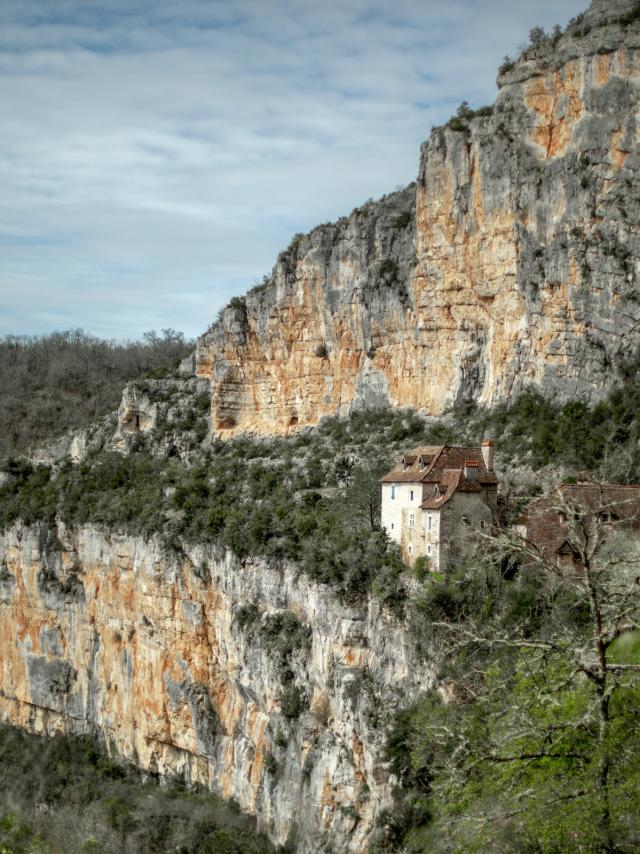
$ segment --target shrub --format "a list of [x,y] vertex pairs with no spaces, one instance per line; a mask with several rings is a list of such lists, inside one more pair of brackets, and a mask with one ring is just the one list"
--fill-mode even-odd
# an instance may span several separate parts
[[290,720],[296,719],[301,715],[305,708],[305,703],[301,690],[296,686],[289,686],[284,688],[280,696],[280,701],[282,713],[284,717]]
[[393,219],[393,224],[395,228],[399,229],[403,229],[407,227],[411,224],[413,220],[413,216],[411,211],[406,211],[401,214],[397,216]]
[[287,747],[288,743],[288,739],[281,729],[278,729],[274,737],[274,744],[278,747],[283,749]]
[[517,61],[507,54],[499,67],[499,71],[500,75],[508,73],[514,69]]
[[267,772],[268,773],[274,776],[277,774],[279,768],[279,764],[276,758],[270,753],[264,753],[264,765]]
[[414,563],[412,569],[414,575],[419,581],[423,581],[431,574],[431,561],[429,557],[423,555],[418,557]]
[[624,26],[628,26],[640,19],[640,2],[636,2],[634,6],[626,13],[619,17],[619,22]]
[[458,108],[455,116],[451,118],[447,124],[448,128],[454,131],[463,132],[468,132],[470,128],[470,123],[474,118],[491,116],[493,113],[493,106],[484,106],[474,111],[470,106],[467,101],[463,101]]

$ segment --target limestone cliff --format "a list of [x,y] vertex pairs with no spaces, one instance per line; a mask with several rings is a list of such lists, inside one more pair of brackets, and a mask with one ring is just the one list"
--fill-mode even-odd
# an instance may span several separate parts
[[363,207],[337,222],[296,237],[263,285],[234,301],[197,344],[196,373],[212,380],[212,426],[224,435],[243,430],[279,433],[369,404],[411,405],[437,415],[462,397],[488,405],[533,385],[560,397],[599,398],[615,379],[614,361],[636,345],[640,306],[637,284],[640,237],[638,118],[640,83],[640,16],[633,0],[595,0],[588,12],[560,37],[528,51],[498,78],[499,93],[493,109],[434,130],[422,148],[417,184]]
[[298,852],[364,852],[376,815],[391,802],[392,780],[382,761],[385,722],[392,710],[432,682],[429,666],[418,664],[410,637],[401,624],[369,598],[352,607],[341,604],[326,586],[316,586],[289,566],[248,560],[241,564],[228,553],[196,547],[176,551],[157,541],[147,542],[86,527],[71,531],[60,524],[56,528],[16,526],[4,532],[0,545],[0,717],[38,732],[98,731],[113,749],[151,771],[204,783],[257,815],[259,825],[277,842],[296,839]]

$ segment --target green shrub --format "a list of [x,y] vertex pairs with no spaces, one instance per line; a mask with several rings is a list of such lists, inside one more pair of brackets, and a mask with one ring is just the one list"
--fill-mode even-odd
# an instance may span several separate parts
[[282,749],[286,748],[288,744],[288,740],[286,736],[281,729],[278,729],[275,734],[274,739],[274,744],[278,747]]
[[432,566],[430,558],[424,555],[418,557],[413,564],[412,571],[413,575],[420,581],[424,581],[431,573]]
[[455,116],[450,119],[446,126],[452,131],[467,132],[470,128],[470,123],[474,118],[491,116],[493,113],[493,106],[484,106],[474,111],[469,105],[467,101],[463,101],[458,108]]
[[282,713],[284,717],[290,720],[297,719],[305,709],[305,703],[303,695],[300,689],[296,686],[291,685],[284,688],[280,696],[280,701]]
[[413,220],[413,216],[411,211],[405,211],[401,214],[400,214],[393,219],[393,224],[395,228],[399,229],[403,229],[407,227],[411,224]]
[[626,13],[619,17],[619,22],[624,26],[628,26],[636,21],[640,20],[640,2],[636,2],[632,8]]
[[274,776],[277,774],[279,768],[279,764],[276,758],[270,753],[265,753],[264,758],[264,766],[268,773]]

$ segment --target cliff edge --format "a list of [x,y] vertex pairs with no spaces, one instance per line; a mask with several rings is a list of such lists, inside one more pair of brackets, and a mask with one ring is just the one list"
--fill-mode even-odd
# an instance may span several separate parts
[[637,124],[640,77],[640,7],[630,0],[596,1],[561,34],[542,39],[500,70],[495,106],[477,111],[464,110],[447,125],[435,129],[421,148],[418,183],[355,210],[349,216],[295,237],[262,285],[230,303],[197,344],[195,373],[210,380],[212,425],[223,437],[239,432],[284,433],[333,415],[376,404],[411,405],[435,416],[464,398],[489,406],[532,386],[560,399],[602,397],[615,379],[615,360],[635,347],[640,310],[637,284],[640,216]]

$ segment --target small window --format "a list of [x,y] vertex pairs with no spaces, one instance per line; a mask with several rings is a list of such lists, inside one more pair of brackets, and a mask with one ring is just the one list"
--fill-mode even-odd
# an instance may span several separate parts
[[415,513],[414,515],[413,513],[409,515],[409,528],[414,528],[415,526]]
[[480,525],[481,529],[484,529],[486,524],[484,520],[481,520]]
[[412,553],[412,545],[410,544],[409,543],[408,550],[409,555],[413,554]]
[[414,490],[410,490],[410,500],[413,501],[414,499]]
[[433,546],[429,545],[427,547],[427,555],[431,555],[432,551],[432,547]]
[[391,526],[391,530],[395,529],[394,528],[394,524],[392,521]]
[[396,486],[397,485],[393,484],[391,486],[391,500],[395,500],[396,494]]
[[431,531],[432,529],[432,516],[430,515],[428,515],[428,531]]
[[559,512],[559,521],[562,522],[566,522],[567,518],[566,514],[563,512]]

